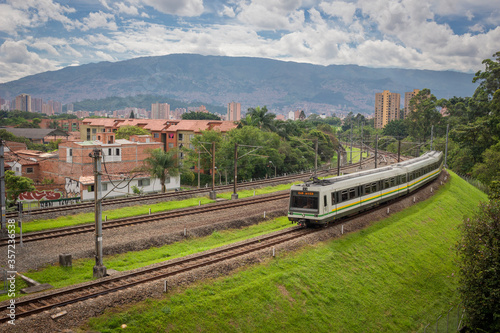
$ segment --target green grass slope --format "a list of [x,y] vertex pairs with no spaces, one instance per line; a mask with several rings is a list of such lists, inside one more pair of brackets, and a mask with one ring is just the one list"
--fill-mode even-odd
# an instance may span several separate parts
[[456,287],[457,283],[454,245],[458,238],[458,227],[466,216],[470,216],[480,201],[486,201],[487,197],[452,173],[449,183],[431,198],[360,231],[331,241],[307,247],[300,251],[287,254],[233,274],[228,277],[202,282],[188,289],[169,293],[164,300],[150,300],[122,309],[117,309],[90,321],[84,328],[104,332],[113,332],[125,323],[129,332],[153,332],[162,331],[185,332],[312,332],[408,332],[417,331],[449,309],[452,303],[457,301]]

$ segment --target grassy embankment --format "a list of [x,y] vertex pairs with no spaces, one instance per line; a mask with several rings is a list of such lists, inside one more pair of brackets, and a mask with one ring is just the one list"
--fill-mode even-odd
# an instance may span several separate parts
[[455,290],[457,284],[454,246],[458,236],[458,227],[465,216],[471,216],[479,201],[487,200],[486,196],[453,174],[450,182],[432,198],[393,215],[359,232],[345,235],[341,238],[307,247],[294,253],[285,254],[227,277],[198,283],[194,286],[183,290],[171,291],[163,300],[150,300],[111,311],[98,318],[93,318],[85,328],[110,333],[125,324],[130,332],[187,331],[220,332],[224,331],[261,332],[403,332],[416,331],[450,308],[450,304],[458,300]]

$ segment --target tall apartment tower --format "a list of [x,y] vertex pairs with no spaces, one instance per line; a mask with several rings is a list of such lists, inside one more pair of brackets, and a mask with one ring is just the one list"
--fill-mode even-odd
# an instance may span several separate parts
[[15,109],[17,110],[31,112],[31,96],[27,94],[21,94],[17,96],[16,95],[15,104]]
[[170,113],[170,105],[167,103],[153,103],[151,107],[151,119],[169,119]]
[[230,103],[228,103],[227,114],[227,121],[237,121],[241,120],[241,105],[240,103],[232,102]]
[[411,99],[417,95],[420,91],[419,89],[415,89],[411,92],[405,92],[404,109],[404,118],[407,118],[408,115],[411,110],[410,109],[410,103]]
[[384,128],[386,124],[393,120],[400,119],[400,93],[392,93],[388,90],[384,90],[383,93],[376,93],[375,100],[375,128]]

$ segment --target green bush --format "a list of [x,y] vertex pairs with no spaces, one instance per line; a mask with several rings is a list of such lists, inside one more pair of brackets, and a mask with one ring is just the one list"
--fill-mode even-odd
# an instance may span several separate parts
[[458,252],[460,260],[460,281],[459,290],[466,313],[466,319],[465,324],[470,332],[500,332],[500,201],[493,200],[486,204],[480,204],[479,209],[473,218],[466,220],[462,226],[462,237],[458,244]]

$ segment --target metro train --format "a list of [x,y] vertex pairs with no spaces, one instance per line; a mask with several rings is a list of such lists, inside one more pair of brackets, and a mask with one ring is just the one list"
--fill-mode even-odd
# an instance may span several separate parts
[[317,225],[323,225],[348,215],[352,215],[358,212],[369,209],[384,202],[409,193],[438,177],[443,167],[443,152],[431,151],[417,158],[381,168],[363,171],[332,178],[320,179],[315,178],[300,185],[293,185],[291,189],[288,214],[289,221],[296,222],[300,225],[307,227]]

